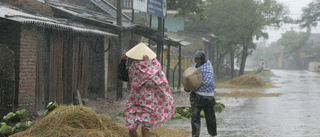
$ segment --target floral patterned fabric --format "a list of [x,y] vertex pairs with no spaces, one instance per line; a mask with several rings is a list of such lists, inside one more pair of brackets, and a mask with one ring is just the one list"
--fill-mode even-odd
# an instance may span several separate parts
[[163,72],[162,72],[160,63],[155,59],[147,61],[134,61],[129,69],[129,76],[131,88],[126,106],[125,113],[126,123],[125,125],[128,130],[134,129],[137,125],[141,125],[151,130],[159,128],[163,124],[172,117],[174,116],[174,103],[173,99],[172,94],[169,87],[168,82]]

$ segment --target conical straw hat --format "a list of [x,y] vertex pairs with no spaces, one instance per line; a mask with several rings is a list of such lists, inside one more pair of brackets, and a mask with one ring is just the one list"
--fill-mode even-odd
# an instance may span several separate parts
[[147,46],[143,43],[142,42],[137,45],[133,47],[133,48],[126,52],[126,56],[133,59],[138,60],[143,60],[143,55],[146,55],[150,58],[148,59],[152,59],[156,58],[156,54]]
[[197,89],[201,86],[202,80],[202,76],[203,78],[201,71],[194,67],[190,67],[188,68],[184,71],[184,72],[182,76],[182,83],[185,88],[185,89],[189,89],[189,90],[193,91]]

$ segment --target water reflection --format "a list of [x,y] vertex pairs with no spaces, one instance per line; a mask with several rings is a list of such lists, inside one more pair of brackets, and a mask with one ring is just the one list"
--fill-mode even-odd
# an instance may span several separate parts
[[253,118],[258,121],[260,121],[259,123],[260,128],[266,128],[265,132],[270,132],[270,134],[277,135],[286,136],[291,135],[295,136],[320,135],[320,107],[319,109],[320,104],[319,75],[315,73],[306,71],[293,71],[275,70],[271,71],[277,76],[271,78],[271,82],[279,88],[266,89],[265,92],[268,93],[285,93],[280,97],[258,98],[253,99],[254,111],[260,113],[257,115],[253,115]]

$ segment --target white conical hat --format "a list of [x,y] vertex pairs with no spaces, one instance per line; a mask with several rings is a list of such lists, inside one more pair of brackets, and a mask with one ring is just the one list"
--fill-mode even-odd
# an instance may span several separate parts
[[182,76],[182,83],[185,88],[185,89],[189,89],[189,90],[193,91],[197,89],[201,86],[202,82],[202,77],[203,79],[201,71],[194,67],[190,67],[188,68],[184,71],[184,72]]
[[126,52],[126,56],[133,59],[138,60],[143,60],[143,55],[146,55],[150,58],[148,59],[152,59],[156,58],[156,54],[147,46],[143,43],[142,42],[137,45],[133,47],[133,48]]

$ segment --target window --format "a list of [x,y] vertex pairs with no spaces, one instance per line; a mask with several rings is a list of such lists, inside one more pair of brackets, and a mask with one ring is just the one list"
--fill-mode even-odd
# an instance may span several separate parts
[[132,7],[131,3],[132,5],[132,0],[123,0],[123,7],[130,7],[131,8]]

